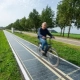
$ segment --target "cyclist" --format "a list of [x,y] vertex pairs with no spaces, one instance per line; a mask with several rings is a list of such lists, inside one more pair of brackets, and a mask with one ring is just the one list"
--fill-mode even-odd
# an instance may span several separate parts
[[47,27],[47,23],[45,22],[43,22],[41,28],[38,29],[38,38],[41,44],[42,44],[41,49],[42,49],[41,51],[45,57],[48,49],[48,44],[46,40],[46,36],[48,35],[52,38],[54,38],[54,36],[52,36],[52,34],[48,31]]

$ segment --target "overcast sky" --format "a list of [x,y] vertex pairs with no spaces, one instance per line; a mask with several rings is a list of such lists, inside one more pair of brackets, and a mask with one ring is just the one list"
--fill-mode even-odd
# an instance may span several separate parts
[[[0,26],[6,26],[11,23],[13,23],[13,22],[17,20],[15,19],[20,19],[24,17],[25,16],[27,18],[29,14],[33,9],[34,7],[40,14],[41,12],[43,9],[43,7],[44,9],[47,5],[51,7],[54,12],[55,10],[55,15],[57,10],[57,8],[56,10],[58,2],[62,1],[60,0],[0,0]],[[78,30],[74,28],[70,31],[73,33],[80,33],[80,30]],[[60,29],[58,28],[54,29],[60,32]],[[67,33],[67,28],[66,31]]]

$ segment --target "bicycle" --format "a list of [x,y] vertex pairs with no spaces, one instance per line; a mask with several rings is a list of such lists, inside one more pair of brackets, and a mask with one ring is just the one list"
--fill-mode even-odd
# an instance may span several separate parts
[[[47,40],[47,41],[48,43],[48,48],[46,49],[48,49],[46,54],[47,56],[47,60],[54,66],[58,66],[59,62],[59,58],[57,52],[56,51],[52,46],[52,39],[49,37],[47,37],[46,41]],[[38,44],[38,50],[41,55],[39,56],[43,57],[42,53],[41,52],[41,46],[42,46],[40,42]],[[48,41],[47,39],[50,38],[49,39]]]

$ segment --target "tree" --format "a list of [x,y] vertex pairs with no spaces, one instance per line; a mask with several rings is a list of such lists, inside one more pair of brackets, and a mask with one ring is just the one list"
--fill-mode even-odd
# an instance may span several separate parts
[[65,28],[67,24],[67,17],[65,11],[66,10],[66,6],[62,4],[64,3],[62,2],[60,2],[57,7],[57,16],[56,21],[57,27],[58,25],[61,29],[61,36],[62,34],[62,29],[63,31],[63,36],[64,38],[64,34]]
[[20,22],[20,25],[25,32],[26,28],[25,26],[26,18],[26,17],[22,18],[19,22]]
[[69,39],[70,32],[72,25],[71,25],[74,18],[74,12],[73,5],[74,7],[73,0],[67,0],[63,2],[65,3],[67,7],[66,10],[66,14],[68,18],[67,21],[68,22],[67,26],[69,26],[68,33],[68,37]]
[[13,23],[9,24],[7,27],[6,25],[6,29],[11,29],[12,26],[13,28]]
[[54,19],[53,21],[54,14],[53,9],[52,11],[51,7],[46,6],[46,9],[43,9],[42,13],[41,14],[41,22],[47,22],[48,26],[49,27],[53,27],[54,25]]
[[[61,30],[60,36],[61,35],[62,37],[62,33],[63,33],[63,37],[64,37],[65,25],[65,23],[63,17],[59,17],[62,15],[58,14],[56,20],[56,26],[59,26]],[[63,32],[62,31],[63,29]]]
[[[80,26],[80,18],[79,20],[80,14],[80,0],[63,0],[64,2],[65,4],[66,2],[67,9],[66,10],[66,14],[68,18],[68,24],[69,28],[68,33],[68,38],[69,36],[71,27],[73,27],[71,25],[72,23],[77,23],[77,28],[80,28],[79,24]],[[76,21],[77,22],[75,22],[75,21]]]
[[58,16],[61,15],[63,16],[60,16],[59,20],[61,21],[62,17],[63,19],[61,23],[62,25],[63,21],[65,25],[64,26],[64,27],[67,26],[69,27],[68,33],[68,37],[69,37],[70,31],[72,26],[71,25],[74,18],[75,13],[74,6],[74,2],[73,1],[75,0],[62,0],[62,1],[58,6],[58,13],[57,11]]
[[26,18],[25,27],[27,31],[31,30],[31,29],[33,25],[31,24],[31,20],[28,18],[27,20]]
[[80,0],[73,0],[74,2],[74,10],[75,14],[74,15],[76,22],[75,23],[75,27],[76,25],[79,30],[80,26]]
[[31,24],[34,26],[32,27],[36,29],[36,33],[38,28],[39,28],[40,24],[40,19],[38,11],[35,10],[37,9],[33,9],[33,11],[29,14],[29,18],[31,22]]
[[20,22],[20,20],[18,19],[13,23],[13,27],[17,30],[23,30],[23,27],[21,27]]

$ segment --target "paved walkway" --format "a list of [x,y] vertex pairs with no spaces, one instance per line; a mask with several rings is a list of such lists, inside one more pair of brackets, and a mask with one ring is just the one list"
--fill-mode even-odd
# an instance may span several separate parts
[[[60,42],[64,42],[65,43],[74,45],[79,46],[80,46],[80,40],[72,39],[65,38],[59,37],[55,37],[55,40]],[[21,33],[27,34],[31,36],[38,36],[34,33],[27,32],[23,32]]]
[[[25,80],[80,80],[80,68],[77,66],[65,60],[60,58],[60,61],[58,66],[57,67],[53,67],[53,68],[48,65],[47,62],[48,64],[47,58],[42,58],[41,59],[40,54],[41,53],[37,52],[37,46],[36,46],[33,44],[27,41],[26,41],[23,39],[13,34],[6,31],[4,31],[6,37],[10,45],[12,50],[13,50],[14,55],[21,69],[24,74],[25,78]],[[46,64],[45,62],[46,60]]]

